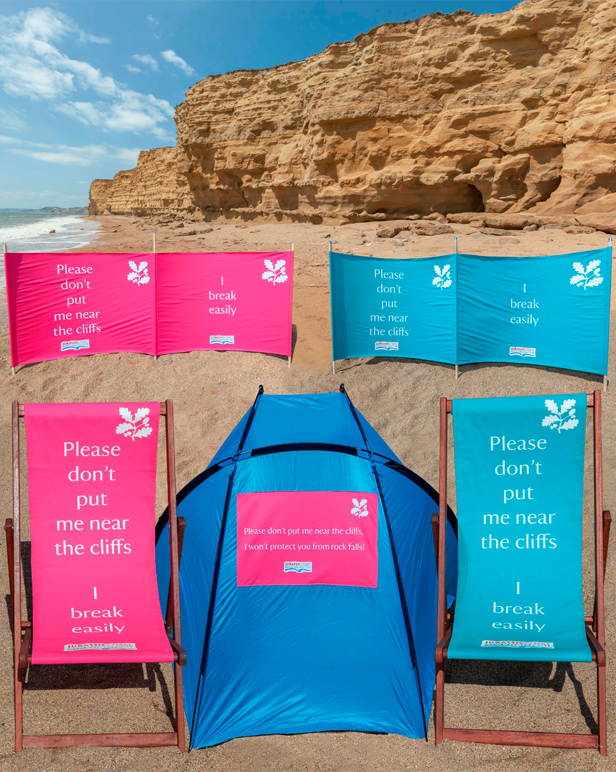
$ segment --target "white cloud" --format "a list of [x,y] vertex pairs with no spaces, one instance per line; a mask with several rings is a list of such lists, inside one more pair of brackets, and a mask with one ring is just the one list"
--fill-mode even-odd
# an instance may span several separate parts
[[157,99],[151,95],[145,95],[125,89],[121,99],[110,105],[100,102],[70,102],[57,106],[58,111],[77,119],[85,125],[98,126],[111,131],[148,132],[161,139],[166,141],[173,138],[159,124],[165,121],[173,116],[173,109],[166,101]]
[[188,75],[193,75],[195,71],[186,61],[176,54],[173,50],[169,49],[161,52],[161,56],[168,62],[178,67],[184,71]]
[[102,148],[102,153],[98,152],[98,148],[91,146],[92,147],[59,149],[51,151],[39,151],[23,149],[12,149],[13,153],[49,163],[64,165],[90,166],[96,160],[100,160],[101,156],[107,155]]
[[154,57],[148,54],[144,55],[140,55],[134,54],[131,58],[144,65],[150,66],[152,70],[156,71],[160,70],[159,69],[158,63]]
[[[6,93],[16,96],[62,102],[56,107],[62,112],[75,118],[88,125],[95,125],[107,131],[147,131],[158,137],[168,137],[163,127],[173,115],[173,109],[167,101],[131,90],[87,62],[69,58],[56,46],[67,36],[85,43],[102,43],[107,41],[84,32],[66,15],[48,8],[34,8],[9,17],[0,17],[0,82]],[[61,101],[81,90],[95,92],[98,101]]]
[[142,71],[141,69],[137,67],[130,64],[125,65],[125,66],[131,73],[141,73]]
[[160,39],[161,35],[160,34],[156,34],[153,30],[157,28],[161,24],[158,20],[150,14],[148,14],[147,19],[150,25],[152,32],[152,36],[156,39]]
[[11,131],[20,131],[26,128],[26,123],[16,111],[0,109],[0,126]]
[[120,148],[103,145],[72,146],[61,144],[50,144],[21,140],[17,138],[0,135],[0,144],[18,145],[9,149],[12,153],[48,163],[70,166],[89,166],[105,160],[115,159],[135,165],[137,161],[140,150],[139,148]]

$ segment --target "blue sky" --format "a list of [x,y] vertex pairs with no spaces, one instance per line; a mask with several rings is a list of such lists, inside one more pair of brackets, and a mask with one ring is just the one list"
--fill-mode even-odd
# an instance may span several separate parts
[[0,207],[86,206],[89,184],[93,178],[111,178],[118,170],[134,167],[139,150],[175,144],[174,107],[183,101],[186,89],[205,76],[240,69],[262,68],[304,58],[324,49],[329,43],[345,41],[383,22],[402,21],[437,11],[451,13],[461,6],[476,13],[501,13],[517,4],[509,0],[325,0],[321,2],[298,0],[76,0],[50,3],[0,2]]

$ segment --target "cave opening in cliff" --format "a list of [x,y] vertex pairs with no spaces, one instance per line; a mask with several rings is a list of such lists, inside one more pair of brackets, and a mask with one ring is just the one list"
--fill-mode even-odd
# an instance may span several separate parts
[[451,182],[431,185],[410,186],[391,189],[383,193],[380,199],[370,206],[366,206],[366,211],[371,214],[384,214],[390,218],[411,216],[416,215],[425,216],[432,213],[439,213],[444,215],[465,212],[484,212],[484,202],[482,194],[474,185],[464,182]]

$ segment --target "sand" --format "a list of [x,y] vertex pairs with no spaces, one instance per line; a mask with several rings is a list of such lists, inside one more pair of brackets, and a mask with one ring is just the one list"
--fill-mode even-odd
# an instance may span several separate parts
[[[457,382],[451,366],[408,360],[367,359],[337,362],[337,376],[332,376],[327,251],[330,238],[336,251],[383,256],[418,257],[452,253],[454,236],[412,237],[401,246],[376,237],[377,223],[331,227],[276,223],[254,224],[219,223],[158,228],[157,251],[224,251],[287,250],[295,241],[296,259],[294,318],[297,336],[291,370],[282,357],[236,352],[196,352],[155,358],[134,354],[101,355],[41,363],[22,368],[11,378],[8,328],[0,326],[1,432],[0,478],[4,516],[11,515],[10,401],[175,400],[178,484],[180,488],[205,468],[215,451],[251,404],[260,383],[268,394],[336,391],[343,381],[355,404],[408,466],[436,487],[438,482],[438,397],[478,397],[590,391],[601,387],[601,377],[522,364],[464,366]],[[446,741],[436,749],[432,721],[428,742],[396,736],[347,732],[244,738],[184,755],[173,749],[73,749],[13,751],[12,640],[7,609],[0,618],[0,770],[292,770],[551,770],[606,770],[616,765],[596,752],[472,745]],[[446,722],[453,726],[583,732],[596,728],[594,665],[507,664],[458,662],[447,665]],[[172,676],[168,666],[30,668],[24,699],[25,732],[171,731]],[[606,246],[608,237],[602,233],[572,235],[555,228],[526,233],[514,231],[502,238],[483,235],[468,226],[454,226],[461,252],[491,255],[528,255],[572,252]],[[152,227],[133,218],[103,217],[100,239],[86,251],[151,251]],[[604,397],[605,507],[613,505],[616,402],[610,389]],[[585,572],[587,611],[591,608],[592,511],[585,507]],[[610,561],[606,586],[607,641],[614,640],[613,607],[616,587]],[[613,719],[614,667],[608,658],[608,717]],[[8,579],[4,569],[0,576],[8,607]],[[158,489],[158,513],[164,508],[164,486]],[[608,741],[616,755],[616,738],[612,723]],[[181,232],[208,228],[213,231],[185,237]],[[614,350],[610,372],[616,389]]]

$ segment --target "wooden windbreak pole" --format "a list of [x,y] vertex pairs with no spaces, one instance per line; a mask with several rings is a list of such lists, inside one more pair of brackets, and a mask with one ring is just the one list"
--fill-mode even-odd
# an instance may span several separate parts
[[[608,381],[608,379],[607,374],[603,376],[603,391],[607,391]],[[612,250],[613,244],[613,239],[609,236],[608,243],[608,247],[611,251]],[[610,263],[612,259],[612,255],[609,256],[610,261]]]
[[13,549],[13,586],[14,590],[12,598],[14,649],[14,686],[15,708],[15,752],[21,751],[23,747],[22,685],[19,658],[22,640],[21,599],[21,548],[20,495],[20,449],[19,426],[19,402],[15,401],[12,404],[12,450],[13,472],[13,526],[14,530]]
[[[292,356],[293,355],[289,355],[288,360],[288,367],[291,368]],[[291,247],[291,251],[293,252],[294,255],[294,241],[292,241]]]
[[[336,373],[335,365],[335,361],[333,358],[333,338],[332,341],[332,372],[334,376]],[[332,242],[330,239],[329,244],[329,254],[330,270],[330,274],[331,272],[331,258],[332,246]],[[332,319],[332,333],[333,331],[333,317]],[[330,277],[330,282],[331,280],[331,275]],[[330,297],[330,301],[331,303],[331,299]]]
[[[152,238],[152,250],[155,257],[156,255],[156,231],[153,231]],[[157,331],[158,322],[157,313],[156,316],[156,343],[158,340],[158,329]],[[156,270],[157,266],[155,264],[155,282],[159,281],[158,280],[158,271]],[[157,312],[157,296],[155,293],[155,303],[156,301],[155,308]],[[157,352],[155,355],[155,362],[158,358]],[[156,263],[156,257],[155,260]]]
[[[5,273],[6,271],[6,255],[8,250],[7,249],[7,245],[6,241],[3,245],[3,250],[5,265]],[[15,369],[13,365],[11,368],[12,372],[12,376],[16,375],[15,374]]]
[[[455,253],[457,256],[458,252],[458,237],[454,236]],[[457,363],[455,366],[455,379],[458,379],[459,376],[458,365]],[[457,281],[457,266],[456,268],[456,283]],[[457,344],[456,346],[456,357],[457,355]]]

